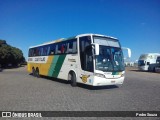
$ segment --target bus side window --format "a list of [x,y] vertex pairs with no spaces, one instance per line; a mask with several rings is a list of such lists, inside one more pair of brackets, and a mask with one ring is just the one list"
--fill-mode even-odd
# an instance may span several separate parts
[[55,46],[55,54],[58,54],[59,53],[58,49],[59,45],[57,43]]
[[36,50],[36,56],[38,56],[39,51],[37,47]]
[[53,55],[55,54],[55,45],[52,44],[50,47],[50,53],[48,54]]
[[50,46],[48,46],[47,49],[47,55],[49,55],[50,51]]
[[58,46],[57,54],[60,54],[61,52],[61,44],[60,43],[56,46]]
[[35,53],[34,54],[35,50],[34,47],[32,50],[32,56],[36,56],[34,55]]
[[34,47],[33,52],[33,56],[35,56],[35,51],[36,49]]
[[32,57],[32,49],[29,49],[29,53],[28,56],[31,57]]
[[67,43],[65,42],[63,43],[64,51],[63,53],[66,53],[67,51]]
[[28,57],[31,57],[31,49],[29,49],[29,52]]
[[41,56],[41,47],[39,47],[39,56]]
[[31,52],[31,57],[35,56],[34,55],[34,49],[32,47]]
[[47,55],[46,54],[46,47],[44,45],[43,50],[43,56]]
[[49,53],[48,49],[51,49],[47,46],[45,46],[44,51],[44,56],[47,56]]
[[41,56],[43,56],[43,47],[41,47]]
[[33,48],[33,55],[31,56],[36,56],[36,48]]
[[61,51],[60,49],[61,53],[62,54],[63,54],[65,50],[65,45],[63,44],[61,44]]
[[46,55],[45,54],[45,47],[43,47],[43,52],[42,56]]
[[65,53],[68,54],[69,52],[69,42],[67,42],[66,45],[66,49]]
[[72,53],[77,53],[77,42],[75,41],[73,41],[73,48]]
[[70,53],[72,53],[73,47],[73,42],[69,42],[69,46],[68,51]]
[[65,53],[73,54],[77,53],[77,43],[76,39],[72,40],[69,40],[66,47],[67,47],[67,52]]

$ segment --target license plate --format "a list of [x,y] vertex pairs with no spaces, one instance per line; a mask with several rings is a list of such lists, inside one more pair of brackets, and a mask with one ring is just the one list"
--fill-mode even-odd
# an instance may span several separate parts
[[115,81],[111,81],[111,83],[115,83]]

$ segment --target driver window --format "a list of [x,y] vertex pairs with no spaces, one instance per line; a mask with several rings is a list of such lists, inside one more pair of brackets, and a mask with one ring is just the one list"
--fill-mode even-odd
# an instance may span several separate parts
[[85,67],[86,71],[93,72],[93,60],[92,51],[92,47],[90,47],[84,51],[86,51],[86,56],[85,59],[86,57],[85,61],[86,59],[85,63],[86,61],[85,65],[87,65]]
[[[86,36],[84,37],[80,37],[79,40],[80,48],[79,46],[80,52],[80,56],[81,66],[82,70],[87,70],[88,72],[89,67],[88,66],[92,64],[90,64],[89,59],[91,57],[89,57],[92,53],[89,53],[92,52],[92,50],[89,52],[89,50],[86,54],[86,51],[85,51],[88,45],[89,46],[91,43],[91,37],[90,36]],[[93,68],[93,63],[92,66]],[[88,61],[89,63],[87,63]]]

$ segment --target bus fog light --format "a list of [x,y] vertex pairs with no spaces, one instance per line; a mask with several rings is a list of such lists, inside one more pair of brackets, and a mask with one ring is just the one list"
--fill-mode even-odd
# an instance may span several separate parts
[[125,77],[125,73],[124,73],[120,75],[122,76],[120,77]]
[[93,74],[98,77],[106,78],[105,77],[105,75],[98,73]]

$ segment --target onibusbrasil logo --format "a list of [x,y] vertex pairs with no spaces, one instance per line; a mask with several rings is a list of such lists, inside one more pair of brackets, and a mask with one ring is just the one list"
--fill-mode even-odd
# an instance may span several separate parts
[[42,117],[42,114],[38,112],[10,112],[6,111],[8,112],[2,112],[2,117]]

